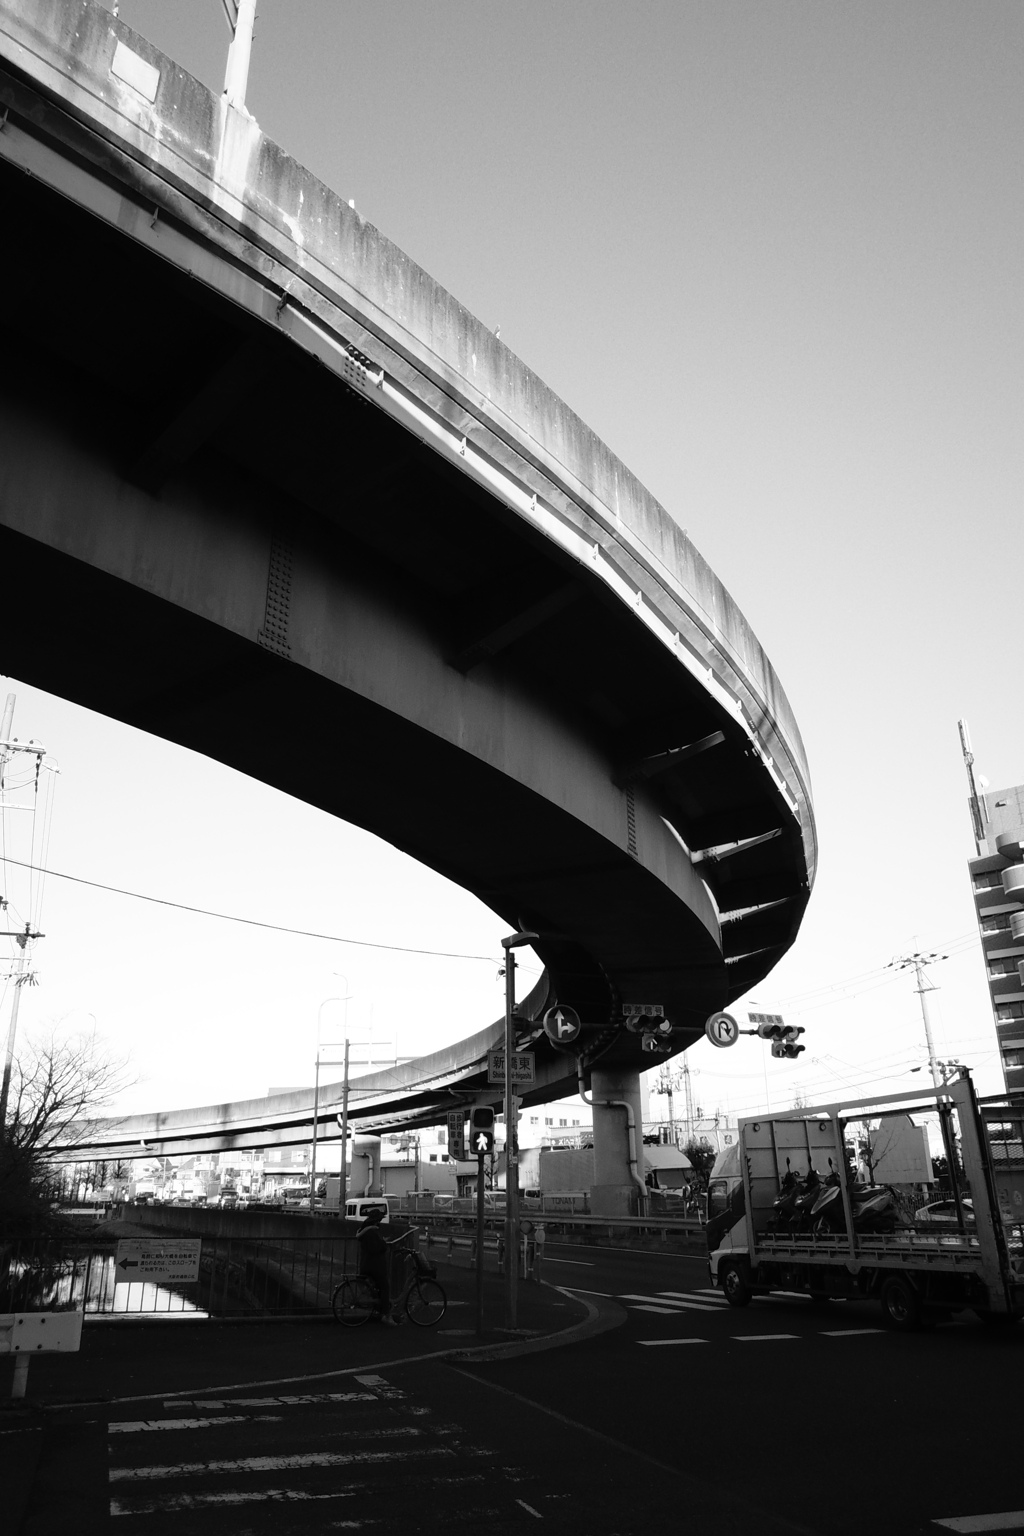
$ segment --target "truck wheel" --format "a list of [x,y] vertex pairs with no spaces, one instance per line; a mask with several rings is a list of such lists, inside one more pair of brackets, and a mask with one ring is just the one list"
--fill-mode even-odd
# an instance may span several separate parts
[[902,1277],[892,1276],[886,1280],[881,1289],[880,1301],[887,1320],[892,1327],[900,1331],[911,1331],[919,1327],[921,1319],[921,1309],[917,1294],[911,1285]]
[[731,1306],[738,1307],[746,1306],[752,1300],[752,1292],[747,1279],[737,1263],[731,1262],[724,1265],[719,1273],[720,1283],[727,1301]]

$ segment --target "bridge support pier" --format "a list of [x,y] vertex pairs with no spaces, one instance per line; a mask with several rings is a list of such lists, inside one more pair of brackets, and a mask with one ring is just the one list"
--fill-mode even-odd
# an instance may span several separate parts
[[642,1119],[639,1070],[605,1070],[593,1068],[591,1080],[594,1130],[594,1181],[591,1193],[591,1210],[594,1215],[615,1216],[643,1215],[646,1202],[643,1192]]

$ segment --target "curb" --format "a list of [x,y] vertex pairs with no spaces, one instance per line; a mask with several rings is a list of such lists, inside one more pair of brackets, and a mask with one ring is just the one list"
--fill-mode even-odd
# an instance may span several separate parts
[[[620,1326],[627,1320],[626,1311],[615,1302],[602,1299],[602,1306],[595,1305],[592,1300],[573,1292],[571,1288],[551,1285],[551,1289],[584,1305],[588,1314],[582,1321],[556,1333],[526,1340],[481,1347],[477,1349],[462,1349],[450,1352],[449,1357],[462,1361],[484,1361],[514,1358],[576,1343]],[[541,1281],[545,1286],[551,1283]]]
[[[399,1358],[383,1359],[316,1373],[298,1373],[253,1381],[238,1382],[169,1391],[164,1390],[98,1399],[76,1399],[73,1407],[112,1406],[128,1403],[180,1398],[197,1399],[216,1395],[284,1385],[293,1382],[325,1381],[339,1377],[363,1375],[425,1362],[453,1360],[482,1363],[513,1358],[573,1344],[619,1326],[626,1321],[626,1312],[615,1303],[601,1298],[599,1306],[568,1288],[541,1281],[548,1290],[584,1305],[587,1315],[583,1320],[550,1334],[476,1347],[459,1346]],[[36,1403],[33,1407],[47,1413],[73,1406],[65,1401],[48,1404]]]

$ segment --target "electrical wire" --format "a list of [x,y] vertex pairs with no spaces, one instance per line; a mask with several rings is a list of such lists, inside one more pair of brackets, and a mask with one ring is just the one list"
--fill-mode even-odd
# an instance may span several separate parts
[[[300,929],[197,907],[105,884],[52,869],[38,871],[49,876],[121,896],[194,914],[284,934],[361,947],[433,957],[484,962],[491,965],[496,964],[496,956],[442,951],[371,941]],[[36,867],[20,860],[9,858],[4,861],[27,869]]]

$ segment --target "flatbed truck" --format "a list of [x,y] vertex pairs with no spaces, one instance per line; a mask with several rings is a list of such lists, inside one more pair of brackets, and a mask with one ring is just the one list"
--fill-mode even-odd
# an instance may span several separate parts
[[[968,1307],[990,1326],[1012,1326],[1024,1313],[1024,1094],[978,1099],[967,1071],[939,1088],[806,1108],[779,1115],[765,1114],[740,1121],[736,1145],[718,1159],[709,1181],[707,1230],[710,1280],[733,1306],[744,1306],[756,1295],[779,1291],[802,1293],[823,1304],[834,1299],[878,1298],[890,1325],[906,1331]],[[908,1114],[919,1123],[938,1118],[952,1186],[953,1219],[938,1223],[919,1219],[913,1207],[929,1199],[911,1186],[892,1190],[899,1217],[893,1231],[872,1233],[857,1230],[849,1134],[870,1134],[871,1126],[893,1114]],[[822,1177],[838,1174],[844,1210],[844,1231],[791,1230],[780,1221],[776,1207],[787,1173],[805,1178],[812,1168]]]

